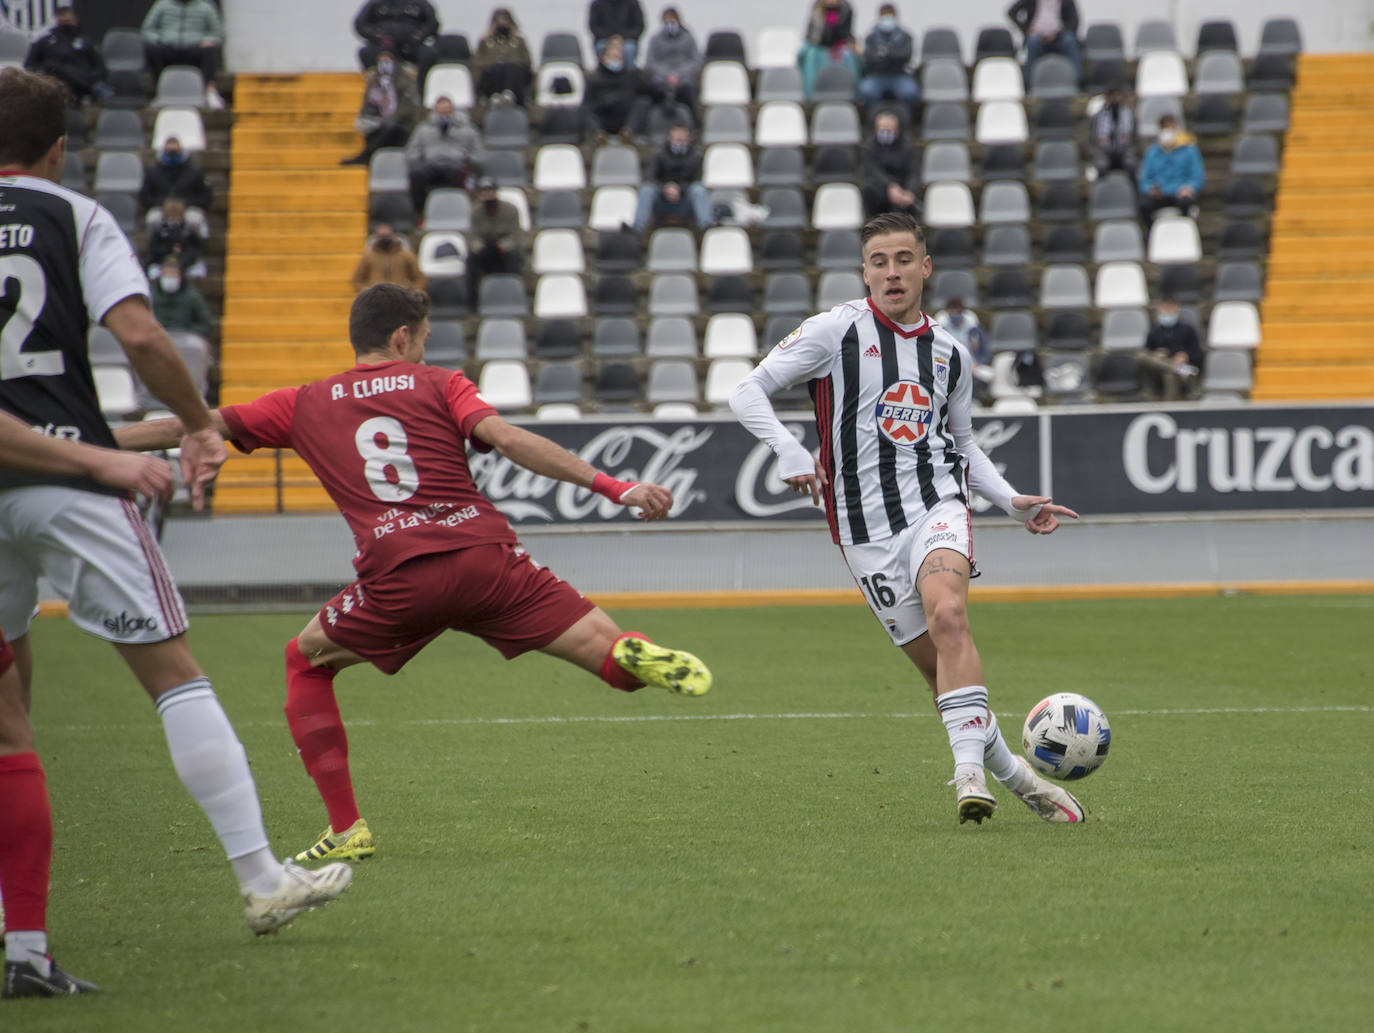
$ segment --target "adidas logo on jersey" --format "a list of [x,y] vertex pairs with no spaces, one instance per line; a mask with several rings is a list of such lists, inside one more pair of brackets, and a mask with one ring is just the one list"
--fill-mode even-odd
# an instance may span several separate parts
[[866,358],[881,358],[881,353],[877,345],[870,345],[863,355]]

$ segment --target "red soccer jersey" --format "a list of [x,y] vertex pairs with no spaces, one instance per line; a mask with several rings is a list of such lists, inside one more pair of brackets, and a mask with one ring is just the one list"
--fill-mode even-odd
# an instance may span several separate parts
[[361,579],[382,574],[413,557],[495,542],[517,541],[508,521],[474,485],[466,460],[465,438],[480,452],[490,448],[471,434],[481,420],[496,413],[461,373],[397,361],[359,367],[307,385],[273,391],[250,403],[223,407],[220,411],[237,447],[248,453],[259,447],[293,448],[313,470],[349,525],[358,548],[353,563]]

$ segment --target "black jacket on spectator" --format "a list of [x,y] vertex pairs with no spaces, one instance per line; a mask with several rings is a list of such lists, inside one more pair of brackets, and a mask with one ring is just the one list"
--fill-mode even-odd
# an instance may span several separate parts
[[[1023,33],[1027,33],[1035,15],[1036,0],[1017,0],[1008,11],[1008,17]],[[1079,14],[1074,0],[1062,0],[1060,16],[1064,29],[1074,36],[1078,36]]]
[[699,148],[690,144],[687,153],[679,155],[672,152],[667,142],[654,155],[651,166],[651,181],[660,185],[671,182],[676,183],[683,188],[701,180],[703,161],[702,154]]
[[1187,321],[1181,319],[1172,326],[1167,327],[1157,322],[1150,329],[1145,344],[1145,351],[1164,350],[1171,356],[1181,351],[1188,356],[1187,362],[1199,370],[1203,369],[1205,360],[1197,329]]
[[864,147],[862,154],[864,180],[862,192],[869,210],[873,212],[890,210],[891,206],[887,199],[888,184],[895,182],[907,189],[919,194],[920,178],[920,164],[905,132],[900,129],[893,144],[885,145],[871,137]]
[[627,40],[637,40],[642,36],[645,27],[643,11],[638,0],[592,0],[589,10],[589,29],[594,39],[599,40],[618,35]]
[[435,10],[429,0],[367,0],[354,21],[354,31],[365,40],[383,45],[388,41],[403,42],[412,45],[438,33],[439,23]]
[[900,27],[890,31],[876,28],[867,36],[863,56],[863,67],[866,75],[883,76],[893,76],[906,74],[906,68],[913,56],[913,40],[911,34]]
[[107,70],[98,47],[93,41],[80,33],[78,26],[58,25],[32,44],[25,59],[25,68],[31,71],[51,75],[63,81],[78,98],[91,94],[93,87],[107,79]]
[[159,265],[169,256],[176,253],[180,266],[184,271],[203,257],[204,243],[202,238],[183,221],[175,226],[165,223],[158,223],[148,235],[148,257],[151,264]]
[[204,172],[192,158],[188,157],[179,164],[170,166],[157,162],[145,168],[143,181],[139,193],[139,204],[144,208],[158,207],[170,196],[181,198],[188,205],[208,211],[213,199],[213,191],[206,179]]
[[626,67],[614,72],[603,65],[598,65],[586,80],[585,105],[598,129],[612,133],[631,123],[637,103],[642,107],[661,101],[665,95],[664,90],[637,67]]

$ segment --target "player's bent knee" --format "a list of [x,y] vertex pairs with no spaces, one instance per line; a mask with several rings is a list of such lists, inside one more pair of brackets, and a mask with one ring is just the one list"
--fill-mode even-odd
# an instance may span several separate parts
[[967,610],[961,600],[947,599],[936,602],[928,614],[928,623],[931,637],[935,643],[945,645],[969,636],[969,626]]

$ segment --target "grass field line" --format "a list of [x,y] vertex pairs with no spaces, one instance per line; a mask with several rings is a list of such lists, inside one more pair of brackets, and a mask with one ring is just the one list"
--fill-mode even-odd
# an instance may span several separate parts
[[[381,721],[366,719],[347,721],[348,728],[403,726],[482,726],[668,722],[689,721],[846,720],[871,719],[899,720],[936,718],[935,712],[793,712],[761,713],[746,712],[711,714],[585,715],[543,715],[519,717],[411,718]],[[1186,716],[1231,714],[1252,715],[1280,715],[1306,713],[1372,713],[1374,709],[1372,705],[1326,705],[1320,706],[1268,707],[1220,707],[1141,709],[1113,709],[1110,716]],[[96,725],[67,724],[44,726],[45,730],[65,732],[131,730],[144,725]],[[234,721],[237,728],[276,727],[281,722]],[[1021,715],[1011,712],[998,712],[998,718],[1020,720]]]

